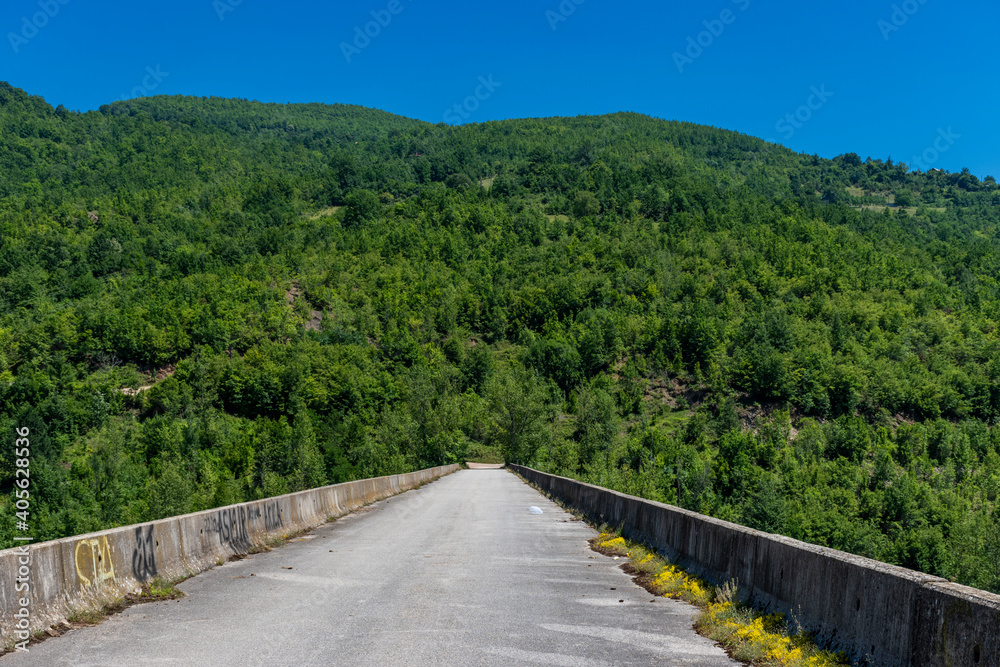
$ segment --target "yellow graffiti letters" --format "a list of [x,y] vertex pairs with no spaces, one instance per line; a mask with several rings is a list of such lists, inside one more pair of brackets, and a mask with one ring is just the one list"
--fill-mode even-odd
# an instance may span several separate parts
[[77,574],[81,583],[85,587],[101,583],[106,580],[115,578],[115,574],[111,555],[110,546],[106,536],[98,539],[84,539],[77,542],[75,546],[74,558]]

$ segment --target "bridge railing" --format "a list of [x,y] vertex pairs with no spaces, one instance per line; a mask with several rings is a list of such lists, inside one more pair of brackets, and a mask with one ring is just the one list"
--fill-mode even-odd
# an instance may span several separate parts
[[620,527],[628,538],[648,544],[684,568],[717,584],[736,579],[743,594],[756,606],[793,615],[822,642],[846,652],[861,664],[910,666],[1000,666],[1000,596],[948,582],[943,579],[843,552],[748,528],[674,507],[514,465],[508,466],[547,493],[600,522]]
[[157,577],[173,579],[201,572],[220,561],[265,545],[269,540],[306,530],[372,502],[406,491],[460,469],[455,464],[404,474],[355,481],[159,520],[0,551],[0,639],[6,648],[25,640],[33,633],[63,622],[75,611],[95,608],[140,589],[143,583]]

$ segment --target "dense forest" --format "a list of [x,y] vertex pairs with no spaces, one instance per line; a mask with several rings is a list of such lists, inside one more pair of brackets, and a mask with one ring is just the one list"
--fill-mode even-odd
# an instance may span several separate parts
[[342,481],[476,458],[502,458],[1000,592],[1000,284],[1000,190],[993,178],[944,171],[914,172],[902,163],[847,154],[828,161],[730,131],[633,114],[436,125],[348,105],[280,105],[218,98],[150,97],[78,114],[0,82],[0,478],[0,548],[14,544],[15,428],[31,429],[31,536],[47,540]]

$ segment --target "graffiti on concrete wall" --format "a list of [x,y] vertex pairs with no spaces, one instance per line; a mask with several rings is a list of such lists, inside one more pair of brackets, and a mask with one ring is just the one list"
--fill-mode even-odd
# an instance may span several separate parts
[[74,547],[74,558],[76,571],[81,584],[85,587],[101,583],[109,579],[114,579],[115,575],[110,546],[106,536],[99,538],[91,538],[79,540]]
[[204,531],[209,534],[217,535],[221,545],[225,546],[236,552],[249,551],[252,545],[248,529],[248,514],[244,506],[226,508],[215,513],[205,519]]
[[135,545],[132,555],[132,571],[136,580],[144,582],[157,575],[156,559],[153,532],[153,525],[148,525],[144,531],[142,526],[135,528]]
[[263,518],[265,531],[271,531],[281,528],[283,524],[283,519],[277,502],[269,502],[259,506],[248,509],[244,506],[226,508],[218,511],[205,519],[203,531],[211,535],[217,535],[220,544],[229,548],[235,552],[249,551],[253,546],[249,532],[249,520]]
[[278,529],[283,526],[283,519],[277,502],[264,503],[263,513],[266,532]]

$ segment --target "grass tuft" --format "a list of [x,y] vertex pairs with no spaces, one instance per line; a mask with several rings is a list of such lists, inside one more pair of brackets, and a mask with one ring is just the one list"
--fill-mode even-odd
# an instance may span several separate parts
[[140,591],[136,594],[127,596],[127,600],[134,604],[156,601],[182,598],[185,594],[174,586],[178,582],[156,577],[144,585]]

